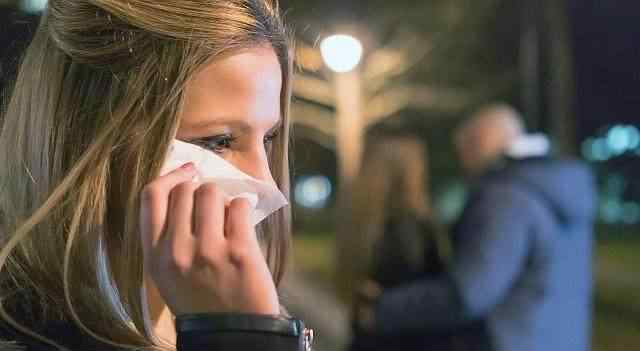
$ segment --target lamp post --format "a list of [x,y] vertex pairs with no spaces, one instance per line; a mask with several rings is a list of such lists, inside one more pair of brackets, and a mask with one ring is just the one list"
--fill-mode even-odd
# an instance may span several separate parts
[[342,34],[326,37],[320,44],[321,55],[328,68],[334,72],[332,79],[335,91],[336,113],[336,145],[339,173],[342,191],[349,188],[359,169],[362,150],[362,132],[363,126],[361,101],[362,103],[360,74],[358,68],[363,52],[362,44],[354,37]]
[[360,252],[357,241],[358,236],[354,234],[352,218],[352,192],[353,184],[360,167],[363,140],[363,124],[361,79],[358,67],[363,51],[361,43],[354,37],[340,34],[327,37],[320,44],[321,55],[326,65],[333,71],[332,80],[335,92],[336,122],[336,151],[337,155],[339,180],[338,187],[338,218],[336,229],[337,237],[341,239],[336,241],[336,267],[342,267],[338,273],[337,287],[338,293],[344,300],[349,301],[355,288],[355,282],[360,275],[361,260],[357,258]]

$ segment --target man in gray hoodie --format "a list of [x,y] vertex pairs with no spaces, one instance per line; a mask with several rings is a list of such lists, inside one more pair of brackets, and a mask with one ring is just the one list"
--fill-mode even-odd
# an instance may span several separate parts
[[470,197],[452,235],[454,254],[448,273],[438,278],[424,279],[385,291],[375,299],[373,328],[377,333],[391,335],[417,335],[436,332],[448,333],[464,344],[470,330],[474,331],[473,345],[466,344],[465,350],[528,351],[588,351],[590,347],[592,285],[592,254],[593,226],[596,198],[593,178],[587,167],[575,160],[557,160],[548,156],[548,140],[542,135],[526,135],[517,112],[507,105],[492,105],[482,109],[469,119],[456,133],[456,144],[462,164],[472,180]]

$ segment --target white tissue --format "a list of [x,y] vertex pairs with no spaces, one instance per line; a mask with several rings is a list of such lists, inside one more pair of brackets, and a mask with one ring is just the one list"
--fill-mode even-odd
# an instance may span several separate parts
[[213,182],[223,190],[230,201],[236,198],[243,197],[248,199],[253,209],[251,219],[253,225],[257,225],[269,215],[287,205],[288,201],[277,187],[269,183],[254,178],[244,173],[224,159],[210,151],[195,145],[177,140],[173,140],[166,160],[161,171],[162,176],[188,162],[193,162],[197,171],[197,175],[193,180],[197,182]]

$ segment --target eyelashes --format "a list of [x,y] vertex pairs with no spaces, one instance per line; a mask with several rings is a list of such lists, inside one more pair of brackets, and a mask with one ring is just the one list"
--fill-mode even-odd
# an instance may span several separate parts
[[232,145],[236,142],[237,138],[230,134],[222,134],[203,138],[192,141],[195,144],[218,154],[221,154],[232,147]]
[[270,146],[275,139],[279,136],[280,132],[280,130],[278,129],[272,132],[271,132],[264,137],[264,141],[265,146]]
[[[190,141],[192,143],[199,146],[211,151],[217,154],[223,154],[228,151],[234,148],[238,141],[237,137],[231,134],[221,134],[202,138]],[[268,134],[264,137],[263,142],[266,148],[269,148],[274,140],[279,136],[279,130],[277,130]]]

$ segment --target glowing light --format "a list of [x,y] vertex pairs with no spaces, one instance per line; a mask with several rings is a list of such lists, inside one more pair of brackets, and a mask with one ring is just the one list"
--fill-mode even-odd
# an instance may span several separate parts
[[321,41],[320,48],[321,56],[329,68],[334,71],[340,73],[348,72],[354,69],[359,63],[362,57],[363,49],[362,45],[358,39],[348,35],[339,34],[330,36]]
[[596,161],[593,151],[595,140],[594,138],[588,138],[582,143],[581,150],[582,154],[584,158],[590,161]]
[[610,224],[619,222],[622,218],[623,214],[623,209],[621,204],[615,199],[611,198],[606,200],[605,200],[601,207],[601,216],[604,221],[605,222]]
[[629,141],[627,147],[629,149],[634,149],[640,146],[640,130],[636,127],[632,125],[631,126],[627,126],[626,131],[627,129],[627,134]]
[[24,11],[33,13],[40,12],[44,10],[46,6],[48,1],[46,0],[22,0],[20,3],[20,8]]
[[466,196],[466,190],[463,184],[456,182],[446,187],[444,191],[435,196],[437,205],[435,207],[438,212],[438,218],[442,219],[446,223],[451,223],[459,216],[463,209]]
[[613,154],[617,155],[621,154],[625,152],[629,143],[629,136],[627,133],[627,129],[623,126],[615,126],[611,128],[607,135],[607,146]]
[[317,209],[325,207],[332,193],[332,186],[330,180],[325,176],[319,175],[317,176],[302,177],[296,184],[294,194],[296,202],[300,205],[307,208]]
[[603,161],[608,160],[611,156],[611,151],[608,147],[607,142],[603,139],[596,139],[591,145],[591,149],[590,154],[592,159],[596,161]]
[[628,202],[623,205],[623,209],[622,220],[625,224],[633,224],[640,223],[640,204],[632,202]]
[[639,146],[640,146],[640,131],[635,126],[631,125],[626,126],[624,125],[617,125],[610,129],[606,136],[607,146],[613,155],[620,155],[628,151],[631,151]]

